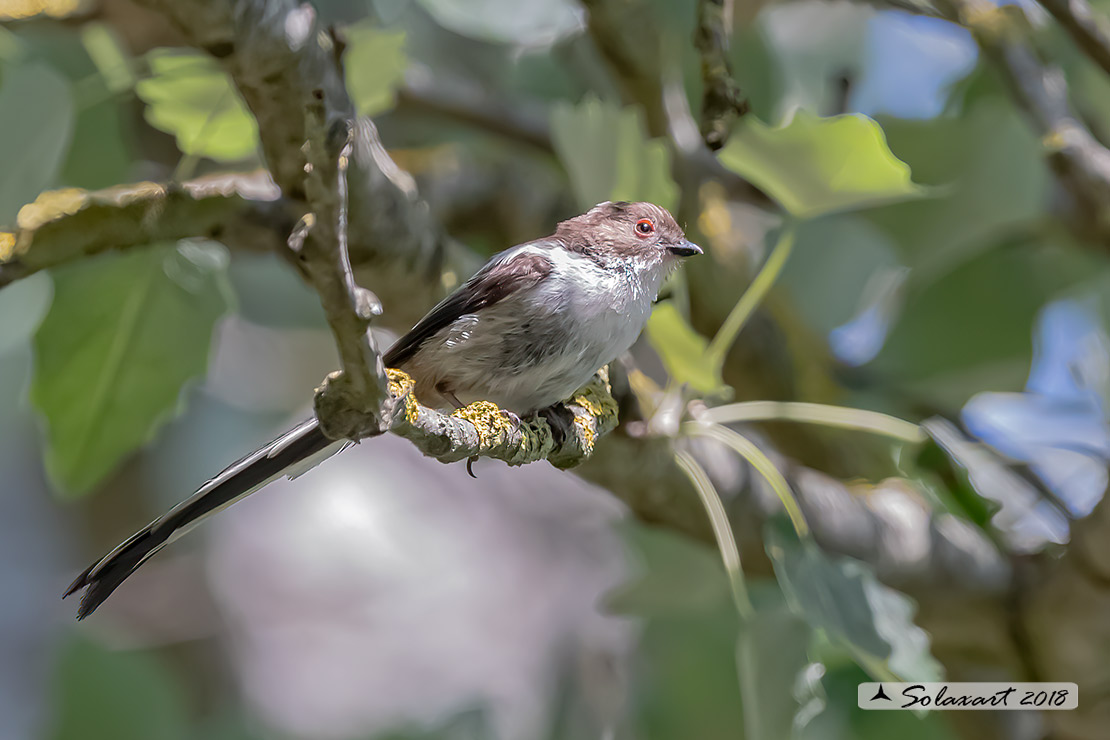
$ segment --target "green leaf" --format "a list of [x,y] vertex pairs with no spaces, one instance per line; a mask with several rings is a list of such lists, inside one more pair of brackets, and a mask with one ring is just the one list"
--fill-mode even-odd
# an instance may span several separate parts
[[798,225],[795,253],[782,272],[780,284],[789,293],[793,306],[809,326],[823,335],[852,319],[874,294],[876,278],[899,269],[896,249],[887,235],[857,215],[836,215],[803,222]]
[[859,664],[878,680],[915,681],[941,681],[941,668],[929,651],[929,636],[913,623],[914,605],[908,597],[880,583],[869,566],[853,559],[828,555],[810,540],[800,541],[786,522],[771,521],[765,529],[766,548],[780,585],[797,612],[814,628],[824,630],[832,640],[848,648]]
[[52,185],[69,147],[74,132],[74,108],[68,82],[50,67],[39,62],[22,66],[5,67],[0,90],[0,160],[3,164],[3,174],[0,178],[0,225],[13,223],[20,207],[35,198],[38,193]]
[[718,554],[707,546],[664,530],[643,525],[628,524],[619,528],[633,561],[634,577],[611,592],[604,598],[607,608],[619,614],[642,616],[671,616],[701,612],[731,604],[728,579]]
[[151,76],[136,83],[136,92],[146,104],[145,117],[152,126],[175,136],[179,148],[184,154],[224,161],[245,160],[257,151],[259,143],[257,123],[226,74],[212,58],[199,52],[178,49],[160,48],[152,51],[147,55]]
[[55,685],[56,696],[52,705],[52,725],[49,738],[54,740],[185,740],[187,715],[182,690],[166,667],[147,654],[109,650],[88,641],[74,639],[66,646],[56,670]]
[[226,253],[220,245],[182,242],[180,246],[156,246],[123,254],[113,254],[56,270],[54,303],[34,338],[36,361],[30,399],[46,419],[46,466],[54,482],[71,496],[86,493],[115,467],[122,458],[151,439],[157,429],[180,410],[180,395],[185,382],[204,374],[214,322],[227,311],[229,291],[226,287]]
[[916,182],[932,187],[929,198],[880,207],[861,214],[890,234],[903,252],[908,266],[925,268],[931,277],[975,256],[1004,238],[1028,229],[1047,214],[1052,179],[1040,141],[1019,112],[1006,100],[987,99],[959,117],[924,122],[882,118],[882,124],[892,151],[912,168]]
[[810,626],[801,618],[780,605],[773,608],[763,607],[741,625],[736,654],[739,682],[744,711],[744,740],[787,740],[791,736],[800,704],[795,695],[795,688],[800,674],[810,662],[807,653],[811,632]]
[[355,104],[359,115],[368,116],[380,113],[393,107],[395,89],[401,83],[407,63],[404,32],[386,31],[368,24],[358,24],[344,29],[348,46],[344,56],[347,89]]
[[846,115],[823,119],[800,109],[782,127],[772,128],[751,116],[745,117],[719,156],[722,163],[758,186],[795,216],[804,218],[920,196],[926,191],[912,182],[910,168],[889,150],[881,126],[863,115]]
[[672,302],[663,302],[656,306],[647,324],[648,339],[662,360],[670,376],[678,383],[687,383],[695,390],[708,393],[718,390],[724,385],[719,366],[708,353],[709,341],[693,329]]
[[589,96],[576,106],[561,102],[554,107],[551,118],[553,144],[570,177],[572,189],[581,208],[588,208],[605,200],[649,201],[671,210],[677,204],[678,190],[670,174],[669,154],[663,141],[647,139],[638,108],[628,107],[623,109]]

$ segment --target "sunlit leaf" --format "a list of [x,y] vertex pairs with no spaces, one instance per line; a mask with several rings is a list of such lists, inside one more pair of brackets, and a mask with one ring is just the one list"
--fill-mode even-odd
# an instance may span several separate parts
[[661,358],[669,374],[676,382],[689,384],[691,388],[707,393],[720,389],[723,385],[719,369],[708,352],[709,341],[693,329],[672,302],[663,302],[656,306],[647,324],[648,339]]
[[167,668],[145,653],[113,651],[83,640],[73,640],[65,649],[57,666],[54,682],[56,694],[51,705],[51,728],[47,737],[53,740],[182,740],[189,737],[186,722],[187,716],[183,691]]
[[220,245],[185,243],[178,247],[162,246],[109,255],[55,271],[55,299],[34,340],[36,359],[31,399],[46,420],[46,464],[53,480],[69,495],[85,494],[128,454],[149,440],[158,428],[179,411],[181,390],[186,382],[205,373],[213,324],[227,310],[226,253]]
[[68,82],[50,67],[39,63],[22,66],[6,66],[0,84],[0,159],[3,170],[0,176],[0,224],[12,224],[19,208],[52,184],[64,159],[73,135],[74,111]]
[[556,105],[551,114],[553,144],[570,177],[572,189],[580,206],[585,209],[605,200],[649,201],[671,210],[677,202],[678,190],[670,174],[669,154],[663,142],[647,139],[638,109],[631,107],[622,109],[593,97],[588,97],[576,107],[565,103]]
[[404,51],[405,33],[385,30],[366,24],[359,24],[345,29],[344,34],[348,44],[344,57],[347,89],[353,100],[360,115],[375,115],[391,108],[394,102],[394,91],[402,80],[408,62]]
[[832,640],[843,644],[869,673],[881,680],[940,681],[941,668],[929,651],[929,636],[913,622],[915,607],[908,597],[880,583],[869,566],[851,558],[829,556],[810,540],[800,541],[787,523],[771,521],[765,529],[766,548],[781,587],[797,611],[812,627],[824,630]]
[[185,154],[225,161],[234,161],[248,158],[257,150],[259,141],[257,123],[226,74],[210,56],[196,51],[162,48],[150,52],[147,56],[151,76],[136,83],[136,92],[146,104],[145,117],[152,126],[175,136],[179,149]]
[[862,115],[846,115],[823,119],[799,109],[782,127],[770,127],[751,116],[745,117],[720,154],[722,163],[758,186],[795,216],[809,218],[825,213],[840,211],[921,196],[925,191],[912,181],[909,167],[893,155],[887,146],[882,129],[876,122]]

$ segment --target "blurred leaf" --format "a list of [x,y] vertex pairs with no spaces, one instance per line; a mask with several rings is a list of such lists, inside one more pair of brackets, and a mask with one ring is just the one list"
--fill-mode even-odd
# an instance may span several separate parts
[[629,581],[610,592],[605,599],[606,607],[619,615],[658,616],[696,613],[731,603],[728,579],[718,554],[707,546],[665,530],[637,524],[628,524],[620,527],[623,540],[630,551],[630,559],[639,562],[631,568],[634,574]]
[[434,727],[423,728],[401,729],[374,734],[369,740],[484,740],[493,736],[486,710],[479,708],[461,711]]
[[1037,311],[1049,298],[1081,276],[1073,274],[1076,265],[1072,260],[1076,253],[1042,245],[1007,242],[1004,247],[969,259],[925,286],[912,286],[913,279],[927,279],[920,272],[911,274],[904,305],[880,353],[869,367],[882,376],[913,387],[917,394],[929,397],[941,409],[958,409],[976,392],[989,388],[997,391],[1020,390],[1024,385],[1032,354],[1032,328]]
[[177,247],[161,245],[98,258],[56,270],[54,303],[35,336],[36,364],[30,398],[47,421],[46,465],[53,480],[67,495],[83,495],[112,470],[123,457],[148,441],[162,424],[178,412],[183,384],[205,372],[213,324],[228,308],[229,292],[226,286],[226,251],[217,244],[182,243]]
[[677,202],[678,190],[670,175],[669,154],[663,141],[647,139],[638,109],[633,107],[620,108],[590,96],[577,106],[563,103],[554,106],[551,116],[553,144],[570,177],[572,189],[581,207],[585,209],[607,200],[649,201],[672,210]]
[[861,214],[886,231],[898,245],[908,266],[921,268],[913,280],[933,279],[1034,225],[1047,213],[1051,178],[1039,140],[1009,101],[989,98],[958,117],[937,119],[932,121],[907,121],[883,117],[882,124],[892,151],[911,166],[916,181],[932,188],[929,198],[881,207]]
[[133,172],[134,156],[129,144],[133,133],[130,119],[121,114],[122,107],[114,101],[107,100],[81,108],[77,115],[73,140],[59,178],[68,186],[90,189],[106,188],[126,181]]
[[403,80],[403,76],[408,63],[405,53],[405,32],[387,31],[368,24],[356,24],[345,29],[344,33],[348,46],[344,54],[344,65],[346,72],[346,85],[360,115],[367,116],[375,115],[393,107],[395,89]]
[[735,29],[733,39],[729,49],[734,77],[749,102],[751,114],[762,120],[772,120],[775,116],[775,109],[781,95],[784,82],[780,62],[770,47],[766,34],[759,24],[751,23]]
[[745,725],[735,658],[738,621],[734,607],[726,597],[716,609],[691,610],[682,615],[652,617],[646,620],[640,636],[637,663],[632,670],[634,697],[632,701],[634,731],[631,736],[650,740],[736,740]]
[[688,383],[693,389],[706,393],[716,391],[724,385],[719,368],[708,352],[709,344],[708,340],[696,332],[679,312],[672,300],[656,305],[647,324],[647,330],[649,341],[662,360],[671,378],[680,383]]
[[809,663],[807,652],[811,630],[804,620],[787,610],[784,604],[771,608],[763,607],[741,625],[736,654],[740,689],[744,711],[744,740],[786,740],[791,737],[796,715],[800,706],[794,692],[800,674]]
[[824,629],[831,638],[846,645],[863,667],[878,680],[941,681],[941,668],[929,651],[929,637],[911,621],[915,608],[908,597],[881,584],[867,564],[848,558],[835,558],[826,554],[812,540],[800,541],[786,522],[772,520],[765,528],[766,548],[781,586],[797,611],[816,629]]
[[799,223],[797,231],[795,253],[783,270],[780,283],[789,293],[794,305],[808,324],[820,333],[825,334],[848,321],[857,313],[873,279],[879,271],[898,267],[898,261],[894,246],[888,236],[865,220],[855,215],[837,215]]
[[445,28],[463,35],[491,42],[523,46],[549,45],[560,38],[581,28],[582,11],[573,0],[473,0],[462,4],[456,0],[419,0],[420,4]]
[[259,144],[257,123],[226,74],[209,55],[196,51],[166,48],[152,50],[147,55],[151,76],[136,83],[136,92],[146,104],[145,117],[152,126],[175,136],[179,148],[184,154],[207,157],[222,161],[234,161],[246,159],[256,152]]
[[790,121],[777,128],[770,127],[751,116],[745,117],[719,156],[723,164],[754,183],[795,216],[809,218],[817,215],[921,196],[925,190],[912,182],[909,167],[894,156],[887,146],[882,129],[876,122],[862,115],[846,115],[823,119],[799,109]]
[[57,695],[53,704],[51,740],[184,740],[187,736],[185,703],[182,690],[167,669],[148,654],[110,650],[88,641],[74,639],[66,646],[56,670],[55,684]]
[[859,709],[857,705],[857,688],[860,683],[874,680],[857,666],[849,664],[829,668],[820,679],[820,688],[827,698],[824,710],[810,719],[796,736],[797,740],[888,740],[893,737],[899,740],[957,740],[963,736],[950,729],[945,716],[948,712],[934,712],[923,714],[905,711],[871,711]]
[[21,66],[6,66],[0,86],[0,160],[3,164],[3,174],[0,178],[0,225],[12,225],[20,208],[53,183],[72,139],[74,123],[74,110],[68,82],[50,67],[39,62]]

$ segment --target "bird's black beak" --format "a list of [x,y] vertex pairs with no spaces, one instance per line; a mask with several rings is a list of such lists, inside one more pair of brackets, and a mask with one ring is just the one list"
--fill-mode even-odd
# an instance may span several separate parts
[[678,244],[669,246],[668,249],[672,254],[685,257],[704,254],[703,250],[697,245],[687,240]]

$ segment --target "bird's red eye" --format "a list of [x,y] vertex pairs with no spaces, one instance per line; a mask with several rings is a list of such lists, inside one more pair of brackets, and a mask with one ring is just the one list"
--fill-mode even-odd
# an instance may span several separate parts
[[635,229],[638,236],[642,237],[646,237],[655,232],[655,226],[651,219],[644,218],[639,220],[635,225]]

